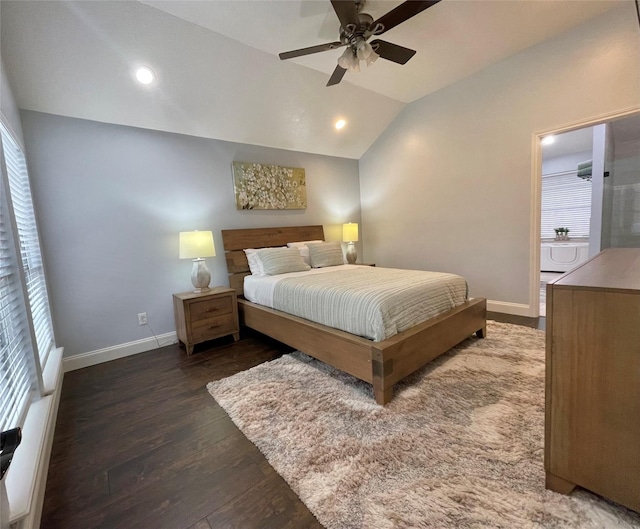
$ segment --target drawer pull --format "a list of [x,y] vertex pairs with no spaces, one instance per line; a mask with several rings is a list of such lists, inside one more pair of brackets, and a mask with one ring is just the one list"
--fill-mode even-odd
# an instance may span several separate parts
[[215,312],[219,310],[220,309],[213,307],[215,308],[210,308],[206,309],[205,313],[206,312]]
[[221,326],[218,324],[215,325],[212,325],[207,328],[211,330],[213,329],[215,329]]

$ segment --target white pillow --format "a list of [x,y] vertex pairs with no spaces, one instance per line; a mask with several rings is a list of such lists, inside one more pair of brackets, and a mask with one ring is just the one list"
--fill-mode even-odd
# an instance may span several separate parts
[[263,270],[266,275],[277,275],[291,272],[308,271],[311,267],[304,262],[300,253],[297,248],[269,248],[261,250],[256,253],[257,257],[261,261]]
[[341,244],[338,242],[322,242],[324,243],[309,244],[310,256],[310,263],[313,268],[318,268],[332,266],[336,266],[344,264],[344,258]]
[[309,251],[308,247],[306,245],[309,243],[322,243],[322,240],[311,240],[313,241],[308,241],[290,242],[286,244],[290,248],[298,248],[303,259],[306,264],[310,264]]
[[[258,256],[257,252],[264,249],[244,249],[248,262],[250,270],[252,275],[259,276],[267,276],[262,263]],[[284,247],[276,247],[279,248],[287,248],[283,246]]]

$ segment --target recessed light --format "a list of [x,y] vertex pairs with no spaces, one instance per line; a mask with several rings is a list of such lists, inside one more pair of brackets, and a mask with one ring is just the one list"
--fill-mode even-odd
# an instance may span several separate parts
[[135,73],[136,78],[140,83],[144,84],[148,84],[152,83],[155,79],[155,74],[150,68],[146,67],[141,67],[136,70],[136,75]]
[[344,119],[340,119],[335,122],[335,128],[338,130],[342,129],[346,124],[346,122]]
[[550,145],[554,143],[555,141],[555,136],[551,135],[550,135],[543,138],[542,137],[541,144],[544,145]]

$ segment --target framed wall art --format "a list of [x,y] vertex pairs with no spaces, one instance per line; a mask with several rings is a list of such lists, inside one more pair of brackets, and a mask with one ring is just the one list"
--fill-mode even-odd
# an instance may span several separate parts
[[306,195],[305,168],[297,168],[254,163],[238,162],[232,162],[236,208],[243,210],[257,210],[306,209],[307,202]]

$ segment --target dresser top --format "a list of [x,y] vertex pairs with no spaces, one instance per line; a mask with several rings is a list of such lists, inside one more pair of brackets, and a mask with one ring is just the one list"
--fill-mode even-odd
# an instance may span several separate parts
[[603,251],[597,255],[553,282],[555,286],[584,287],[623,290],[633,290],[640,291],[640,248],[611,248]]

